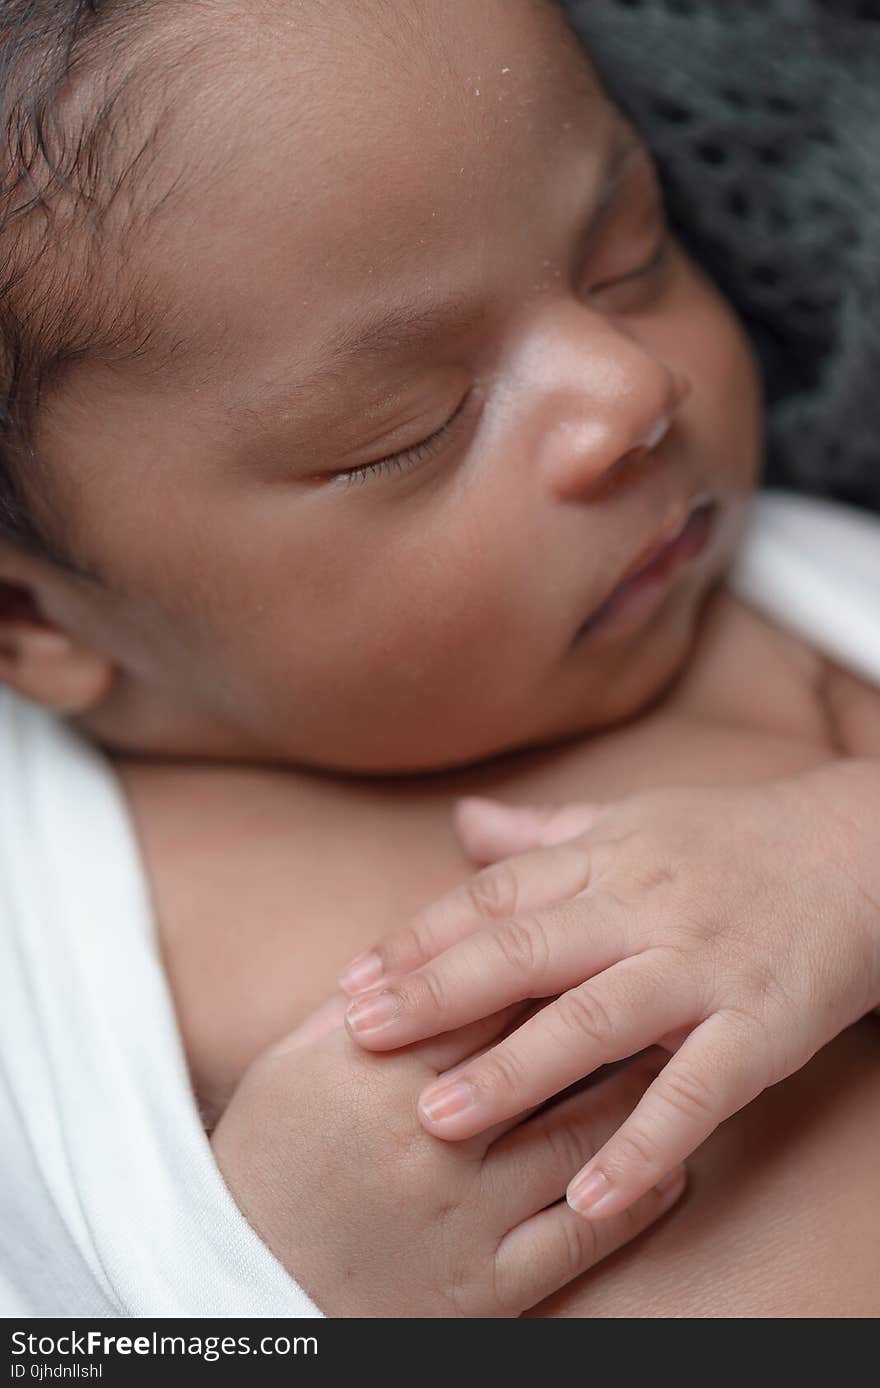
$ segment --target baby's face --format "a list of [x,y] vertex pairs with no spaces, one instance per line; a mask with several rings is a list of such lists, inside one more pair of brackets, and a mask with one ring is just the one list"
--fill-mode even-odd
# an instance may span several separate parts
[[[636,711],[666,685],[688,653],[702,601],[736,544],[759,453],[759,394],[753,362],[731,313],[676,243],[666,243],[657,181],[644,148],[601,92],[576,40],[550,0],[408,0],[354,7],[341,1],[328,12],[326,38],[304,38],[290,5],[217,30],[200,93],[197,59],[186,127],[176,148],[186,197],[172,196],[127,255],[139,292],[174,307],[167,322],[181,337],[172,369],[150,375],[144,362],[79,369],[51,407],[40,443],[63,488],[67,530],[107,587],[71,599],[69,618],[119,664],[115,690],[88,724],[110,743],[147,750],[270,758],[352,772],[426,771],[579,734]],[[620,582],[692,515],[682,543],[608,604]]]

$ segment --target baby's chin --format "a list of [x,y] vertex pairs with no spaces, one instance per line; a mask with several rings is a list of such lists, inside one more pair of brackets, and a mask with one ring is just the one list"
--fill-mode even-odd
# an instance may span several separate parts
[[584,651],[585,685],[584,697],[563,730],[548,732],[530,739],[530,746],[536,747],[593,736],[622,726],[654,710],[672,695],[682,675],[688,667],[699,636],[704,615],[721,589],[717,579],[707,579],[686,592],[643,631],[637,633],[615,653],[616,659],[601,688],[597,688],[594,671],[590,669],[589,650]]

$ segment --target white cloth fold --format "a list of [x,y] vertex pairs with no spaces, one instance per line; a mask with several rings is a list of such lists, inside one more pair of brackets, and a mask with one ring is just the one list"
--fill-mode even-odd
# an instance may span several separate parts
[[873,683],[880,684],[880,516],[824,500],[778,492],[764,492],[757,497],[747,532],[729,578],[729,585],[740,598],[807,641],[837,663]]
[[317,1316],[321,1313],[285,1272],[243,1218],[220,1177],[192,1095],[167,982],[161,967],[148,892],[122,793],[107,761],[55,718],[4,691],[0,693],[0,975],[4,985],[0,1015],[0,1297],[6,1289],[7,1314],[47,1316]]

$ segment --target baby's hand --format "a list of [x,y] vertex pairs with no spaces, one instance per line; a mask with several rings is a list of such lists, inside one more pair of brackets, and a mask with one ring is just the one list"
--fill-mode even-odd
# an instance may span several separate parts
[[[554,999],[486,1053],[422,1091],[419,1111],[426,1129],[446,1139],[465,1139],[541,1101],[598,1068],[656,1043],[675,1053],[626,1121],[569,1184],[568,1201],[580,1213],[601,1217],[619,1214],[697,1147],[718,1124],[770,1086],[805,1064],[815,1051],[880,1001],[880,946],[875,915],[853,872],[853,833],[828,813],[806,777],[749,787],[677,788],[635,794],[606,807],[567,806],[551,815],[514,811],[508,827],[507,847],[546,843],[487,868],[418,914],[411,927],[355,961],[340,983],[355,998],[346,1015],[350,1032],[365,1048],[385,1050],[458,1027],[522,999]],[[478,804],[471,803],[470,839],[479,838]]]
[[510,1013],[389,1057],[367,1055],[352,1044],[330,1007],[286,1041],[271,1047],[251,1065],[211,1137],[215,1158],[234,1197],[253,1227],[326,1315],[337,1317],[509,1317],[535,1305],[631,1238],[674,1204],[685,1183],[681,1170],[644,1198],[633,1212],[594,1231],[561,1200],[572,1164],[589,1156],[616,1127],[657,1071],[645,1061],[524,1121],[502,1122],[481,1136],[452,1146],[426,1133],[417,1119],[416,1098],[425,1084],[502,1035]]

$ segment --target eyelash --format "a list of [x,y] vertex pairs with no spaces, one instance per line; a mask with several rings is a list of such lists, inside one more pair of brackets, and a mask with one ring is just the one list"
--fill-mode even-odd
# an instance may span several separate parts
[[454,412],[442,426],[431,435],[414,446],[388,457],[337,475],[336,482],[345,489],[353,485],[361,484],[372,478],[391,472],[403,472],[425,461],[436,454],[462,419],[474,391],[468,391]]
[[[417,444],[405,450],[343,473],[339,473],[334,480],[335,484],[346,489],[387,474],[404,472],[426,461],[438,452],[463,418],[473,393],[468,391],[454,412],[438,430]],[[670,247],[669,229],[665,227],[660,242],[651,259],[638,269],[594,287],[594,293],[649,275],[665,266]]]

